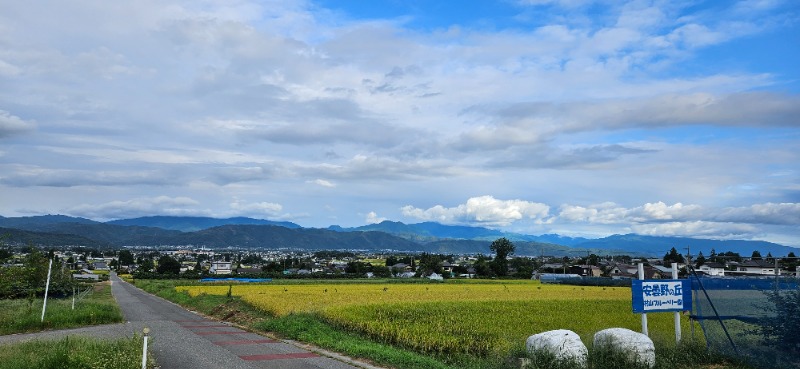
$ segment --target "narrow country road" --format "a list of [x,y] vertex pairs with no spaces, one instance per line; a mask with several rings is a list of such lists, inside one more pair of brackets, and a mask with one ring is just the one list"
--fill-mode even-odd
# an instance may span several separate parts
[[71,335],[80,335],[96,337],[130,337],[137,331],[140,335],[144,327],[150,328],[150,351],[162,369],[185,369],[208,368],[242,369],[263,368],[286,369],[316,368],[325,369],[352,369],[361,368],[378,369],[367,364],[357,362],[333,353],[312,352],[286,342],[254,334],[218,321],[211,320],[189,311],[175,304],[140,290],[112,274],[112,292],[123,313],[127,323],[38,333],[0,336],[0,344],[39,338],[55,338]]

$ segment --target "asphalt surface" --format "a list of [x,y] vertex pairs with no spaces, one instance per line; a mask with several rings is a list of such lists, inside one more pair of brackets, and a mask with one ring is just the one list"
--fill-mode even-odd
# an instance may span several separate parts
[[112,275],[112,292],[122,310],[126,323],[37,333],[0,336],[0,344],[39,339],[53,339],[75,335],[108,338],[130,337],[135,333],[141,334],[146,326],[150,331],[148,341],[150,352],[160,367],[166,369],[213,368],[242,369],[263,368],[286,369],[316,368],[323,369],[354,369],[358,368],[379,369],[340,355],[322,350],[310,351],[289,341],[278,340],[245,331],[236,327],[198,315],[175,304],[147,293]]

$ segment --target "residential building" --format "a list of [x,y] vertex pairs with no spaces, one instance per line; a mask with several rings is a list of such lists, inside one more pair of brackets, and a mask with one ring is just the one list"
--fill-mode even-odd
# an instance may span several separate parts
[[709,262],[710,263],[705,263],[696,269],[696,270],[704,273],[710,276],[725,276],[725,266],[719,263]]
[[232,263],[223,261],[215,261],[211,263],[211,267],[209,271],[211,274],[220,275],[227,275],[232,273]]

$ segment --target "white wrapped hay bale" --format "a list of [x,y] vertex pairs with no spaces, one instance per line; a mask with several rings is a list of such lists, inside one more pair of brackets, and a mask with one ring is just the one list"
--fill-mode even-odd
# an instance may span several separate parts
[[533,352],[542,351],[551,353],[559,360],[571,360],[578,364],[582,367],[586,367],[588,352],[587,348],[580,339],[579,335],[569,330],[553,330],[529,336],[526,342],[526,348],[528,352]]
[[600,348],[610,348],[617,351],[627,353],[630,360],[636,361],[647,365],[652,368],[655,364],[655,348],[652,340],[646,335],[628,329],[620,328],[612,328],[598,331],[594,336],[593,345],[595,349]]

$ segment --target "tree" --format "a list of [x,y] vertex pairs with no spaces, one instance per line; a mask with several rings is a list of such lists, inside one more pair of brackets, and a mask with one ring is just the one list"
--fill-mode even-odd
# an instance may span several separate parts
[[139,263],[139,269],[144,272],[150,272],[153,270],[154,266],[153,260],[148,258],[146,259],[142,259]]
[[345,268],[345,272],[348,273],[360,275],[364,274],[369,271],[371,271],[371,265],[360,261],[353,261],[349,262]]
[[684,263],[684,259],[683,255],[679,254],[675,247],[672,247],[670,251],[664,256],[663,261],[666,263]]
[[698,268],[706,263],[706,259],[701,251],[699,253],[696,259],[695,260],[695,267]]
[[533,259],[525,257],[517,257],[510,260],[510,266],[516,270],[513,276],[516,278],[531,278],[532,274],[535,269],[535,262]]
[[443,274],[442,257],[438,255],[423,253],[420,257],[419,267],[417,271],[417,276],[427,276],[432,273]]
[[374,266],[373,268],[373,272],[375,277],[384,278],[388,278],[392,276],[391,270],[386,266]]
[[473,266],[475,270],[475,274],[480,277],[484,277],[491,276],[492,271],[487,260],[483,255],[479,255]]
[[242,264],[249,265],[260,264],[264,263],[264,259],[259,255],[255,254],[248,254],[248,255],[241,259],[240,263]]
[[798,260],[796,256],[793,252],[789,252],[786,258],[781,259],[781,265],[789,271],[794,272],[795,272],[798,264]]
[[158,265],[156,272],[160,274],[174,274],[176,275],[180,273],[181,264],[173,258],[167,255],[164,255],[159,258]]
[[770,311],[774,314],[766,314],[764,318],[765,322],[760,327],[763,336],[766,342],[772,346],[776,347],[789,354],[800,354],[800,335],[797,334],[800,329],[800,319],[794,318],[800,315],[800,290],[797,289],[788,291],[774,290],[765,292],[769,301],[765,309]]
[[506,238],[499,238],[490,244],[490,250],[495,253],[495,257],[492,266],[495,273],[499,276],[506,276],[508,273],[508,256],[513,254],[515,250],[514,244]]
[[128,250],[121,250],[118,255],[119,261],[119,265],[126,266],[135,264],[134,263],[134,258],[132,253]]
[[754,250],[751,256],[751,260],[760,260],[763,258],[758,250]]

